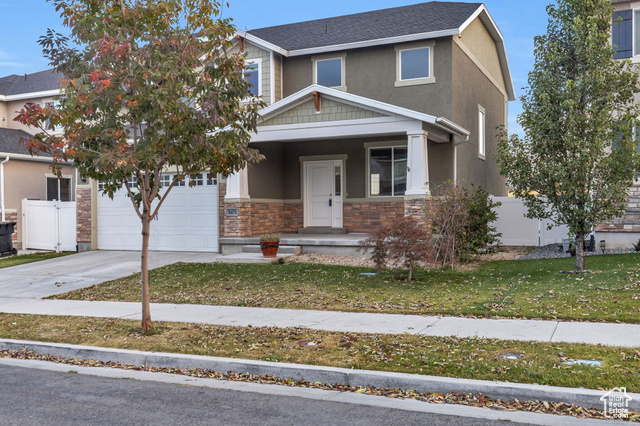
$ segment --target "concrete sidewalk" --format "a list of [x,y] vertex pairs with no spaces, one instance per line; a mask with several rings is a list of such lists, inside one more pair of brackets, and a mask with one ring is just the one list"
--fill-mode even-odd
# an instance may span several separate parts
[[[339,312],[222,306],[159,304],[151,304],[151,313],[153,321],[184,322],[231,326],[250,326],[299,327],[329,331],[389,334],[409,334],[429,336],[472,338],[488,338],[506,340],[600,344],[609,346],[640,347],[640,325],[626,324],[494,319],[479,319],[447,317]],[[27,299],[0,297],[0,312],[22,314],[63,315],[131,319],[141,319],[140,303]]]

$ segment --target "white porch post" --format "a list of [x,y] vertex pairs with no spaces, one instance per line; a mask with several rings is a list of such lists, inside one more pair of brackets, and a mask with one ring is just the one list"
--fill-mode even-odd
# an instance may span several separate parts
[[228,176],[227,181],[227,186],[226,190],[225,201],[230,201],[249,200],[248,181],[248,174],[246,166],[245,168],[233,174]]
[[412,133],[407,133],[408,137],[407,168],[407,186],[405,196],[412,198],[423,198],[430,195],[429,182],[428,159],[428,152],[427,139],[428,133],[423,131]]

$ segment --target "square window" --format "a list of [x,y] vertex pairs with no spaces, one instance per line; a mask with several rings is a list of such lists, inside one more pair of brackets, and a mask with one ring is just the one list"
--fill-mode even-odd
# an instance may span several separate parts
[[196,186],[204,186],[204,181],[203,176],[202,174],[198,174],[192,179],[190,179],[194,182],[193,185]]
[[333,58],[329,59],[323,59],[315,60],[315,69],[314,71],[315,79],[314,83],[320,85],[333,88],[345,86],[344,79],[343,58]]
[[433,66],[435,43],[433,42],[396,46],[396,80],[395,85],[396,87],[436,83]]
[[407,147],[387,147],[385,148],[370,148],[369,153],[370,196],[399,196],[404,195],[406,191],[407,171]]
[[162,174],[160,178],[160,181],[161,187],[169,187],[171,184],[171,175],[169,174]]
[[217,176],[214,174],[207,174],[207,186],[216,186],[217,184]]
[[47,177],[47,201],[71,201],[71,178],[63,178]]
[[404,50],[400,52],[400,68],[401,80],[408,80],[422,78],[428,78],[430,74],[429,64],[430,48],[419,48],[417,49]]

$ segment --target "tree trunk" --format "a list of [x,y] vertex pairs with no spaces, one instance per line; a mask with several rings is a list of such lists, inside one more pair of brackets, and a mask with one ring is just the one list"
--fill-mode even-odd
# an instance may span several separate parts
[[584,240],[585,232],[577,232],[575,241],[576,247],[576,254],[575,258],[576,262],[576,272],[580,272],[584,271],[585,267],[584,252]]
[[150,228],[150,223],[149,212],[143,210],[142,221],[142,241],[141,264],[141,284],[142,306],[142,330],[144,334],[152,330],[153,326],[150,313],[149,290],[148,259]]

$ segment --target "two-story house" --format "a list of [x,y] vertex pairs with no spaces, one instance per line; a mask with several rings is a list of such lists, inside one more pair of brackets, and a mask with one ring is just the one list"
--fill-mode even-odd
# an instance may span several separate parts
[[[640,64],[640,1],[618,0],[612,0],[615,10],[613,15],[612,36],[612,42],[615,52],[614,59],[629,59],[634,64]],[[640,181],[639,180],[630,188],[626,212],[620,217],[596,227],[596,231],[600,240],[605,240],[607,247],[617,247],[630,248],[632,244],[637,242],[640,237]],[[636,102],[640,103],[640,96],[637,96]]]
[[60,93],[58,81],[62,75],[49,70],[36,73],[21,75],[12,75],[0,78],[0,162],[6,161],[3,166],[4,191],[4,221],[17,223],[14,239],[14,248],[22,249],[23,221],[22,201],[26,199],[71,201],[75,200],[75,170],[70,166],[63,166],[61,179],[52,173],[50,156],[31,156],[25,147],[24,140],[36,131],[13,120],[26,102],[33,102],[42,106],[54,102]]
[[[496,149],[496,126],[507,124],[508,102],[515,97],[502,34],[483,3],[429,2],[415,5],[238,32],[234,48],[247,54],[246,78],[253,84],[253,93],[262,97],[268,106],[261,113],[263,119],[250,143],[267,158],[227,178],[226,183],[200,177],[194,187],[175,187],[152,227],[151,249],[161,250],[217,251],[219,243],[267,233],[367,232],[404,215],[422,216],[424,204],[447,181],[478,185],[494,195],[506,195],[507,189],[494,157]],[[78,204],[79,216],[93,218],[90,232],[78,233],[81,248],[105,249],[140,248],[139,223],[123,193],[112,200],[99,196],[95,182],[92,188],[78,185],[78,198],[95,200],[91,207]]]

